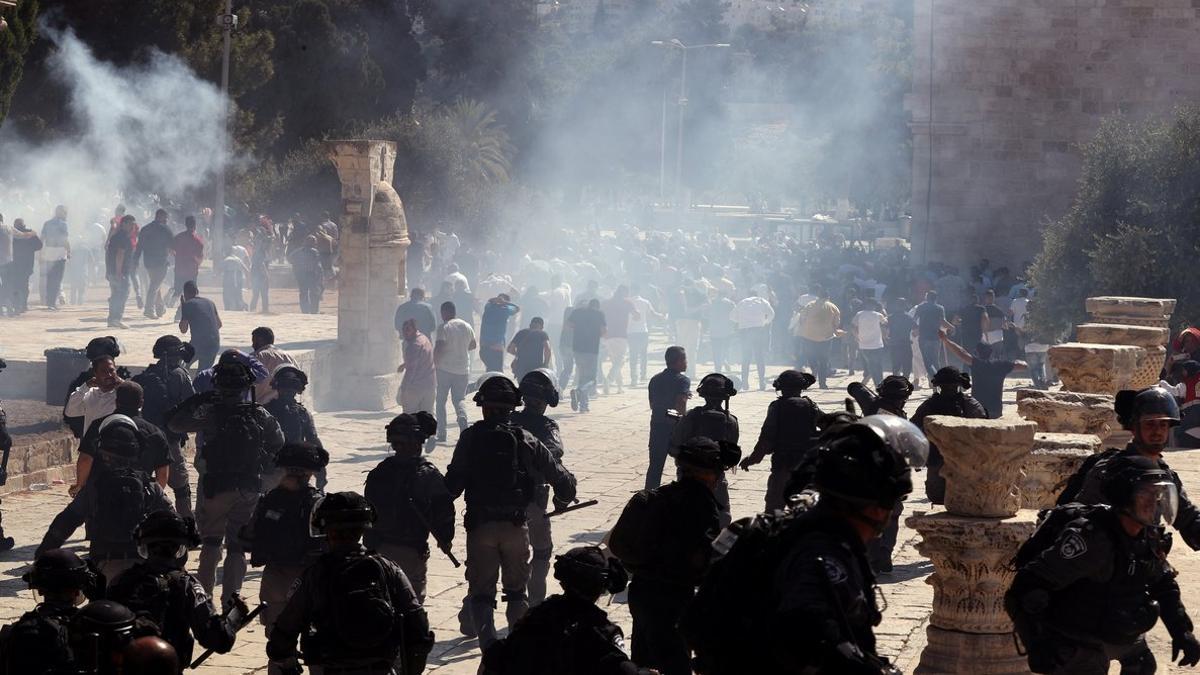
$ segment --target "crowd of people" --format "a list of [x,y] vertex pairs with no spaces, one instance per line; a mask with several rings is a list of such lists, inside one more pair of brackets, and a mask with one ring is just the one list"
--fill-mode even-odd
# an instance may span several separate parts
[[[176,673],[195,662],[195,645],[221,654],[234,648],[239,630],[256,616],[267,628],[264,663],[270,673],[423,673],[435,639],[425,610],[432,550],[458,564],[453,543],[460,531],[465,541],[466,594],[458,608],[459,633],[478,640],[483,674],[731,675],[749,672],[892,673],[897,671],[877,649],[874,630],[884,618],[877,585],[891,574],[900,517],[918,468],[933,505],[946,499],[941,454],[922,434],[930,416],[1000,417],[1006,375],[1027,369],[1038,388],[1052,385],[1042,349],[1061,337],[1038,335],[1025,321],[1037,293],[1008,271],[981,259],[966,277],[945,265],[909,266],[904,249],[800,241],[780,230],[738,239],[710,232],[590,231],[516,251],[473,244],[443,231],[415,237],[406,260],[409,292],[393,317],[403,352],[397,414],[383,432],[391,451],[352,491],[326,492],[331,454],[303,401],[309,378],[266,326],[253,331],[251,352],[222,348],[220,312],[179,265],[178,237],[199,237],[192,222],[173,234],[164,211],[142,228],[126,213],[105,245],[119,278],[111,279],[110,326],[119,327],[137,262],[146,268],[146,315],[165,313],[160,295],[174,252],[175,282],[182,290],[178,331],[154,342],[155,363],[133,376],[120,365],[117,340],[104,336],[87,345],[91,368],[74,381],[64,411],[81,439],[71,502],[48,525],[27,580],[43,601],[0,633],[0,673],[117,672]],[[1005,605],[1034,672],[1105,672],[1111,660],[1136,673],[1155,669],[1144,635],[1161,618],[1172,636],[1173,660],[1195,666],[1200,652],[1168,558],[1171,524],[1190,548],[1200,547],[1200,515],[1161,453],[1187,429],[1200,377],[1200,332],[1183,334],[1161,386],[1117,396],[1116,413],[1134,441],[1089,458],[1018,555]],[[580,507],[570,446],[549,410],[562,405],[584,416],[598,397],[644,385],[650,410],[644,487],[628,500],[602,546],[579,546],[557,556],[552,517]],[[222,263],[226,311],[240,311],[237,275],[250,279],[265,310],[270,287],[254,281],[254,258],[277,259],[276,231],[261,221],[250,229],[268,242]],[[303,227],[288,258],[310,275],[300,285],[303,311],[319,311],[320,285],[336,259]],[[769,460],[767,492],[759,514],[733,513],[726,472]],[[777,391],[748,454],[732,401],[753,386]],[[836,368],[860,377],[845,390],[857,408],[821,409],[808,392],[828,388]],[[625,590],[632,619],[631,648],[597,601]],[[427,455],[447,438],[450,406],[459,432],[448,465],[437,467]],[[248,566],[263,568],[256,609],[241,596]],[[650,332],[668,337],[660,372],[650,366]],[[88,544],[86,560],[62,548],[82,524]],[[934,392],[909,415],[908,398],[924,384]],[[199,550],[196,573],[185,568],[191,550]],[[495,617],[502,600],[507,634]],[[563,592],[550,594],[551,573]]]

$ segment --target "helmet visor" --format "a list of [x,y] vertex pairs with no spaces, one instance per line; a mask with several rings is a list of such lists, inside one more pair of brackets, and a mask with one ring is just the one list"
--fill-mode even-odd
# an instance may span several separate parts
[[1130,509],[1135,519],[1144,525],[1151,527],[1156,526],[1173,524],[1178,513],[1179,497],[1178,490],[1175,484],[1169,480],[1160,480],[1152,482],[1140,483],[1135,491]]
[[932,389],[935,394],[950,395],[956,394],[962,391],[961,385],[955,384],[935,384]]
[[318,524],[318,513],[322,505],[326,498],[323,494],[314,504],[310,513],[309,526],[309,535],[313,538],[325,538],[324,527]]
[[879,414],[866,417],[860,422],[877,432],[889,446],[904,457],[909,467],[915,469],[923,468],[926,464],[929,453],[929,444],[924,434],[912,423],[896,415]]

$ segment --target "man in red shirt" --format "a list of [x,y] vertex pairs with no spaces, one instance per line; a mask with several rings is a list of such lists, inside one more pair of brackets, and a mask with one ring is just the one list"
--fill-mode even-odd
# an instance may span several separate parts
[[174,237],[171,249],[174,253],[175,263],[175,281],[172,289],[168,296],[172,304],[182,291],[184,284],[188,281],[197,281],[199,269],[204,257],[205,242],[196,232],[196,221],[194,216],[187,216],[185,220],[185,231],[178,234]]

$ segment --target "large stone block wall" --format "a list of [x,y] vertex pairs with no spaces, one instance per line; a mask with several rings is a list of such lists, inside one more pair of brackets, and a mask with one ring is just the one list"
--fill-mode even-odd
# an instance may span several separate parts
[[[1168,111],[1175,105],[1195,101],[1200,93],[1194,65],[1200,61],[1200,9],[1193,0],[915,0],[913,90],[908,102],[912,117],[914,249],[916,259],[963,263],[985,256],[1002,264],[1019,264],[1040,249],[1043,222],[1061,217],[1070,206],[1080,168],[1079,145],[1089,140],[1104,117],[1119,112],[1135,116]],[[933,142],[931,215],[927,232],[926,196],[931,137]]]

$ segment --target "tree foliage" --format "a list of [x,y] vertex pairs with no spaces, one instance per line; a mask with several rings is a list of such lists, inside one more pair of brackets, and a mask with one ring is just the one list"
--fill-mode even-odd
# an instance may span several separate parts
[[1092,140],[1084,147],[1082,173],[1073,206],[1064,218],[1046,226],[1043,249],[1034,262],[1031,278],[1039,291],[1030,311],[1030,323],[1043,334],[1059,334],[1084,319],[1084,299],[1101,294],[1178,298],[1174,321],[1194,323],[1200,318],[1200,267],[1195,262],[1200,251],[1200,120],[1200,107],[1178,109],[1172,116],[1139,122],[1120,116],[1106,120]]
[[24,67],[25,55],[36,38],[35,26],[38,14],[38,0],[23,0],[15,11],[6,12],[8,28],[0,31],[0,125],[7,116],[11,100],[21,79]]

